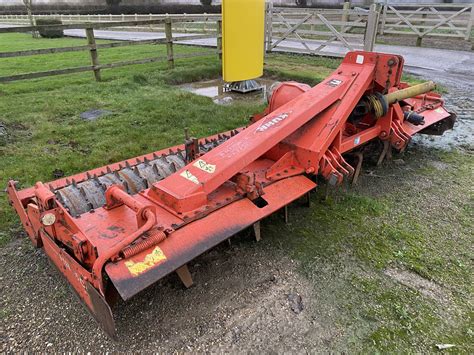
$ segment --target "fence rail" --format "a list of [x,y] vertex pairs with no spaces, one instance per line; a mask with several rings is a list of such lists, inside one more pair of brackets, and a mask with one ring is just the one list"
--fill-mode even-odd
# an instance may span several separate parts
[[379,34],[409,35],[417,37],[417,46],[421,46],[423,38],[429,36],[433,37],[456,38],[467,40],[471,40],[474,20],[474,4],[406,4],[392,5],[385,3],[382,8],[380,19]]
[[[91,66],[85,66],[38,72],[26,73],[0,77],[0,82],[4,82],[83,72],[92,71],[97,81],[101,81],[101,70],[138,64],[142,64],[161,61],[168,61],[168,68],[174,68],[175,63],[175,59],[198,57],[216,55],[206,51],[198,52],[187,54],[174,54],[174,44],[186,41],[209,38],[217,38],[218,45],[216,54],[221,58],[222,49],[221,46],[221,20],[219,16],[216,20],[214,33],[208,34],[201,34],[173,36],[173,22],[182,22],[199,21],[202,16],[196,16],[171,16],[150,20],[135,20],[110,22],[65,24],[59,25],[31,26],[24,26],[0,28],[0,33],[29,32],[36,31],[40,29],[85,29],[87,41],[87,45],[55,48],[51,48],[6,52],[0,52],[0,58],[7,58],[59,53],[83,51],[90,51]],[[121,41],[97,44],[95,38],[94,29],[101,28],[140,26],[143,25],[163,25],[165,34],[165,38],[133,41]],[[139,45],[145,44],[166,44],[167,50],[167,55],[158,57],[124,61],[105,64],[100,64],[99,57],[99,49]]]
[[356,9],[351,9],[348,3],[341,9],[279,8],[274,7],[269,3],[267,13],[267,51],[284,50],[316,55],[343,56],[347,50],[363,49],[372,52],[375,41],[378,13],[373,5],[370,10]]
[[[421,45],[423,37],[432,36],[472,40],[474,20],[474,4],[415,4],[389,5],[385,0],[385,4],[373,4],[368,10],[360,8],[351,8],[350,3],[346,2],[341,9],[290,8],[275,7],[268,2],[265,23],[265,52],[286,51],[317,55],[343,57],[348,50],[362,49],[368,51],[373,50],[377,34],[402,35],[417,35],[417,45]],[[185,41],[217,37],[217,55],[221,58],[222,51],[221,22],[220,14],[161,15],[153,14],[138,14],[122,15],[35,15],[34,20],[53,17],[62,20],[63,25],[31,26],[27,15],[0,15],[0,23],[14,23],[22,26],[0,28],[0,33],[26,32],[37,31],[39,27],[47,29],[86,29],[87,44],[80,46],[17,51],[0,53],[0,58],[7,58],[46,54],[82,51],[90,51],[91,65],[78,67],[0,77],[1,82],[88,71],[93,71],[96,79],[100,81],[100,71],[104,69],[160,61],[167,61],[170,68],[174,67],[174,59],[188,57],[209,55],[209,52],[184,55],[174,55],[173,44]],[[99,64],[99,49],[138,45],[141,44],[166,44],[168,56],[125,61],[107,64]],[[164,38],[138,41],[124,41],[96,44],[94,30],[103,28],[112,29],[127,29],[157,31],[164,32]]]
[[[75,14],[67,15],[63,14],[59,15],[33,15],[33,20],[44,19],[55,18],[60,20],[64,24],[97,23],[128,22],[132,21],[135,22],[151,20],[162,20],[167,18],[171,18],[174,32],[191,33],[210,33],[215,32],[215,24],[217,20],[221,18],[220,14],[205,14],[182,14],[177,15],[147,14],[126,14],[114,15],[110,14],[84,15]],[[7,23],[29,25],[30,21],[27,15],[0,15],[0,23]],[[164,23],[160,23],[144,24],[135,27],[136,30],[155,31],[164,31]]]

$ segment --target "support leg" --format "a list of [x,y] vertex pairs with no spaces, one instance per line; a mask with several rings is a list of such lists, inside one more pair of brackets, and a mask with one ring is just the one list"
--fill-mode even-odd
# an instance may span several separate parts
[[307,192],[305,195],[305,206],[309,208],[310,206],[311,208],[311,199],[310,192]]
[[260,221],[257,222],[253,224],[253,228],[255,236],[257,242],[261,240],[261,236]]
[[363,153],[361,152],[356,152],[355,155],[356,156],[358,160],[354,173],[352,180],[352,185],[355,185],[357,182],[360,175],[362,165],[363,161]]
[[390,141],[383,141],[383,149],[381,153],[377,162],[377,166],[381,165],[385,158],[386,159],[390,161],[392,158],[392,146]]
[[390,148],[390,143],[387,139],[387,141],[383,141],[383,149],[379,157],[377,162],[377,166],[381,165],[386,156],[388,151]]
[[176,272],[182,282],[187,289],[193,285],[193,282],[191,274],[186,264],[176,270]]
[[284,215],[284,221],[286,225],[287,223],[288,225],[289,221],[288,206],[289,205],[285,205],[283,209]]

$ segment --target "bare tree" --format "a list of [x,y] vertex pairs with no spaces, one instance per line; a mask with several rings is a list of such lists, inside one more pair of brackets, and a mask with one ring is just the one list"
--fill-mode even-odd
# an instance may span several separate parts
[[[24,5],[25,5],[30,23],[31,26],[35,26],[35,21],[32,14],[32,0],[23,0]],[[32,33],[33,38],[37,38],[39,37],[38,32],[33,30]]]

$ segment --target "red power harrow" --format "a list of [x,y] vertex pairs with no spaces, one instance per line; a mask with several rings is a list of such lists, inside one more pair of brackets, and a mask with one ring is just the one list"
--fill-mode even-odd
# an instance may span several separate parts
[[381,140],[385,147],[381,159],[393,148],[403,151],[414,133],[440,134],[453,127],[455,116],[447,111],[440,96],[432,91],[435,85],[430,82],[411,87],[400,82],[404,59],[396,55],[360,52],[347,53],[338,69],[324,81],[314,87],[291,82],[281,84],[274,90],[267,108],[246,127],[203,139],[187,138],[185,144],[44,184],[40,182],[25,190],[17,190],[15,181],[8,182],[8,196],[35,247],[41,247],[70,283],[95,318],[110,336],[116,334],[111,308],[118,295],[126,300],[175,270],[187,288],[193,283],[186,263],[245,228],[253,226],[259,239],[259,221],[317,187],[312,177],[321,176],[333,185],[340,184],[345,178],[357,176],[360,163],[354,168],[344,159],[345,153],[357,153],[368,141]]

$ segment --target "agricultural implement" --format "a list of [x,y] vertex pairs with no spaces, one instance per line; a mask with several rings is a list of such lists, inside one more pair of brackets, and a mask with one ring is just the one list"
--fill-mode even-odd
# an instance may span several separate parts
[[[404,150],[414,133],[439,134],[453,127],[455,115],[448,112],[440,95],[432,92],[435,83],[429,82],[410,87],[401,81],[403,58],[396,55],[362,52],[349,52],[335,72],[315,87],[291,82],[281,84],[273,90],[268,106],[263,113],[254,116],[246,127],[202,139],[186,137],[185,144],[47,183],[38,182],[32,187],[18,191],[15,180],[8,183],[8,196],[33,244],[42,248],[68,281],[94,317],[108,334],[114,336],[115,328],[111,309],[118,296],[126,300],[174,271],[188,288],[193,282],[186,264],[196,257],[242,230],[252,226],[260,239],[259,221],[295,200],[306,196],[323,179],[332,185],[339,185],[346,179],[355,179],[360,169],[362,147],[375,140],[384,143],[380,161],[393,149]],[[360,158],[352,165],[348,163],[349,153]]]

